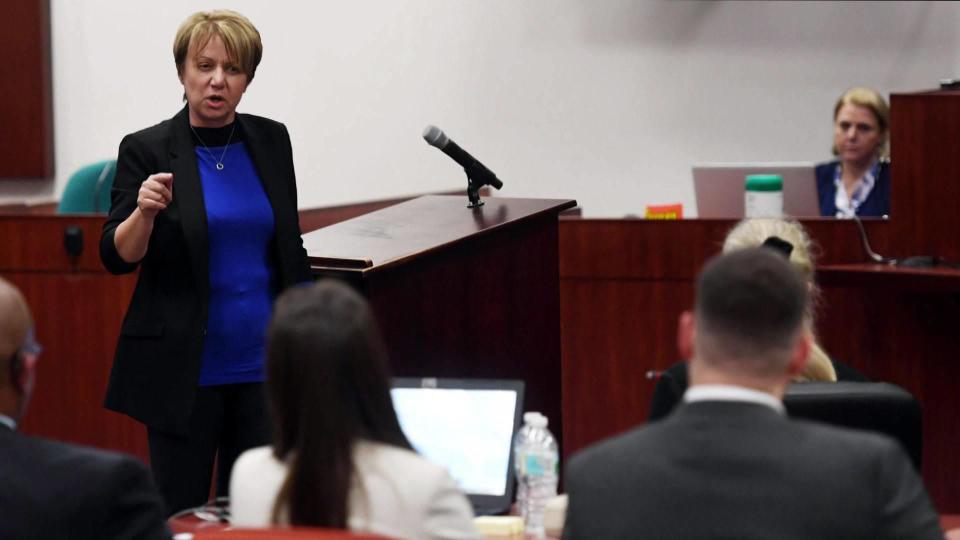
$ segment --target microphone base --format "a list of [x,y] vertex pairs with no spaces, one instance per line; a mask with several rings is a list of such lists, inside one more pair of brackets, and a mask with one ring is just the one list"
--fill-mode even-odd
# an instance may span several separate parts
[[467,178],[468,179],[467,186],[467,193],[469,201],[467,207],[473,209],[478,208],[484,204],[479,195],[479,189],[485,184],[475,181],[473,176],[471,176],[468,171]]
[[894,265],[901,267],[914,268],[960,268],[960,265],[952,263],[940,256],[932,255],[922,255],[920,256],[913,256],[897,260]]

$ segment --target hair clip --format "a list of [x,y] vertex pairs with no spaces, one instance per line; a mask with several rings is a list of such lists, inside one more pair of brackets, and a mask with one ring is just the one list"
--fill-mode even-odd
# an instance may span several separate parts
[[794,248],[793,244],[777,236],[770,236],[762,243],[762,247],[772,249],[783,255],[788,259],[789,259]]

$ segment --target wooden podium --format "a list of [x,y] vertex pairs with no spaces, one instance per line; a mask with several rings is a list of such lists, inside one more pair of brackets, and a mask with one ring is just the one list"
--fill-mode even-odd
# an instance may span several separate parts
[[305,234],[304,243],[316,275],[346,280],[365,293],[374,308],[390,353],[393,372],[397,376],[430,377],[511,378],[526,381],[525,410],[539,410],[551,419],[551,430],[561,438],[560,379],[560,323],[558,213],[577,204],[572,200],[487,198],[479,209],[467,209],[464,196],[425,196]]

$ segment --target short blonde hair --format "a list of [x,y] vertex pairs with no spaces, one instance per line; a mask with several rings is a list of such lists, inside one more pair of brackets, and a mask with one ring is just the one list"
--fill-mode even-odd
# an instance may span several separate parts
[[[866,108],[872,112],[877,122],[880,138],[880,142],[877,148],[877,157],[888,157],[889,125],[890,114],[889,106],[881,94],[874,90],[866,87],[853,87],[842,94],[836,103],[833,116],[834,122],[840,110],[845,105],[852,105]],[[839,151],[834,144],[832,151],[834,155],[838,155]]]
[[760,246],[770,237],[778,237],[794,246],[789,258],[790,262],[801,274],[804,279],[811,284],[814,280],[815,260],[813,243],[800,223],[791,219],[763,218],[742,220],[731,229],[725,238],[722,251],[726,253],[742,249]]
[[[776,237],[790,243],[793,247],[789,259],[791,264],[810,286],[811,299],[804,321],[809,331],[814,332],[814,320],[815,308],[819,298],[819,290],[816,286],[814,278],[816,256],[814,244],[800,223],[791,219],[763,218],[741,220],[726,236],[722,250],[725,253],[762,245],[769,237]],[[815,340],[810,352],[805,370],[794,379],[801,381],[837,381],[836,372],[828,356]]]
[[253,80],[257,67],[262,59],[262,42],[259,32],[247,18],[236,12],[229,10],[215,10],[207,12],[197,12],[188,17],[181,25],[176,34],[173,46],[173,51],[178,74],[182,76],[187,56],[191,49],[195,52],[202,50],[214,35],[219,36],[223,42],[228,55],[248,77],[247,83]]

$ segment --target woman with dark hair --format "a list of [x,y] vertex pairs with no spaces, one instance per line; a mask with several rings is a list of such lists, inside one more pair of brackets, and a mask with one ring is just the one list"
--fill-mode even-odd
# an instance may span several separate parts
[[401,538],[478,539],[469,504],[446,471],[415,454],[403,433],[392,405],[386,352],[368,304],[362,297],[347,286],[331,280],[290,290],[279,298],[268,332],[266,392],[275,427],[274,445],[245,452],[236,462],[231,481],[232,523],[241,526],[292,525],[352,529]]

